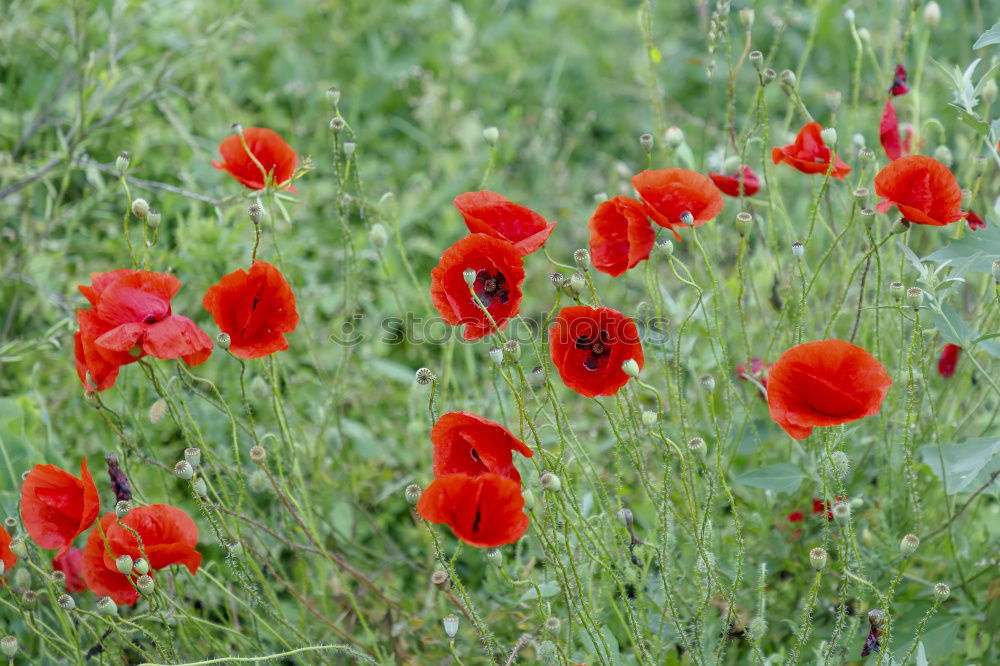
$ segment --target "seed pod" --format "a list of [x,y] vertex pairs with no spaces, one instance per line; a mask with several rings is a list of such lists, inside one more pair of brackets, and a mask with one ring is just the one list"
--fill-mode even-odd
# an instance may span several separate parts
[[412,506],[416,506],[419,501],[422,491],[419,485],[415,484],[409,484],[404,491],[406,502]]
[[174,468],[174,475],[183,480],[189,480],[193,478],[194,470],[191,464],[187,460],[182,460],[177,462]]
[[63,594],[58,597],[57,602],[58,606],[62,609],[66,611],[71,611],[75,609],[76,605],[75,601],[73,597],[67,594]]
[[436,378],[433,372],[425,367],[417,370],[415,374],[415,381],[421,385],[427,385],[434,381]]
[[110,597],[105,596],[98,599],[96,603],[97,610],[101,615],[110,616],[114,616],[118,614],[118,610],[117,606]]
[[130,574],[134,567],[133,558],[126,554],[119,556],[116,560],[116,569],[122,574]]
[[644,153],[648,155],[652,153],[653,146],[654,142],[653,135],[648,133],[643,133],[639,138],[640,145]]
[[911,533],[904,536],[900,543],[899,551],[904,557],[908,557],[914,553],[915,553],[920,543],[920,539],[914,534]]
[[444,629],[449,639],[454,639],[458,631],[460,619],[456,614],[450,614],[443,618],[443,623]]
[[935,598],[939,603],[946,601],[950,595],[950,588],[946,583],[940,582],[935,584],[933,589]]
[[828,555],[825,549],[819,547],[811,549],[809,553],[809,558],[811,566],[817,571],[822,570],[826,566],[828,559]]

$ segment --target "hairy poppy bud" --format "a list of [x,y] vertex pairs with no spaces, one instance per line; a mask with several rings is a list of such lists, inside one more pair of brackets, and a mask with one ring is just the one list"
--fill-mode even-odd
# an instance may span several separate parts
[[485,140],[491,147],[496,145],[498,141],[499,137],[499,131],[497,127],[493,126],[490,126],[483,129],[483,136]]
[[616,512],[616,519],[629,530],[632,529],[634,522],[634,516],[632,511],[627,508],[622,508]]
[[430,384],[431,382],[435,381],[436,377],[430,369],[424,367],[417,370],[415,374],[415,380],[417,384],[424,385]]
[[664,137],[664,141],[667,147],[674,149],[684,143],[685,139],[684,133],[678,126],[670,126],[665,132]]
[[923,13],[923,19],[928,28],[933,29],[940,23],[941,17],[941,9],[937,2],[933,1],[933,0],[925,5]]
[[388,240],[388,233],[384,226],[380,223],[374,223],[369,232],[369,240],[375,248],[380,249],[384,248]]
[[342,117],[338,115],[330,120],[329,124],[329,128],[333,133],[338,134],[346,127],[346,123]]
[[541,487],[545,490],[553,492],[557,492],[561,490],[561,482],[558,476],[550,472],[546,472],[541,475],[539,480]]
[[744,8],[739,11],[739,19],[742,26],[748,30],[752,27],[755,19],[755,11],[751,8]]
[[76,604],[74,598],[68,594],[63,594],[58,597],[57,602],[60,608],[66,611],[71,611],[76,608]]
[[871,43],[871,36],[870,32],[867,28],[863,28],[858,29],[858,35],[862,42],[867,43]]
[[147,574],[150,568],[149,562],[145,558],[140,558],[134,561],[134,569],[139,575],[143,575]]
[[984,86],[981,93],[984,100],[987,104],[992,104],[996,101],[998,94],[998,85],[994,79],[989,79]]
[[13,636],[9,635],[0,639],[0,648],[5,656],[12,660],[17,653],[19,648],[17,638]]
[[119,175],[124,175],[127,171],[130,165],[131,159],[130,153],[126,151],[122,151],[115,160],[115,168]]
[[12,589],[16,591],[30,589],[32,585],[32,577],[29,570],[23,567],[19,567],[14,571],[12,585]]
[[197,495],[202,498],[207,498],[208,494],[207,484],[204,478],[199,477],[195,479],[192,483],[192,488]]
[[751,228],[753,219],[752,215],[746,211],[741,211],[736,215],[735,222],[736,222],[735,226],[739,235],[745,237]]
[[906,290],[906,304],[916,310],[920,308],[924,300],[924,291],[918,287],[912,287]]
[[761,73],[761,84],[765,86],[774,81],[777,75],[775,71],[770,68],[765,68]]
[[269,487],[269,482],[266,474],[261,469],[255,469],[250,476],[249,483],[251,491],[258,494],[266,491]]
[[266,451],[261,445],[255,445],[249,449],[249,456],[252,462],[257,464],[261,464],[265,462],[267,455]]
[[554,634],[559,632],[561,625],[561,620],[556,617],[550,617],[545,620],[544,624],[544,628],[548,631]]
[[911,533],[904,536],[900,543],[899,551],[904,557],[908,557],[916,551],[920,543],[920,539],[914,534]]
[[846,502],[842,501],[838,501],[833,504],[831,511],[834,518],[839,522],[845,522],[849,520],[851,515],[851,506]]
[[953,162],[953,156],[949,147],[945,145],[939,145],[935,150],[933,155],[935,159],[950,168]]
[[700,437],[696,437],[689,440],[687,444],[688,451],[694,455],[700,458],[704,457],[707,452],[707,446],[705,441]]
[[187,460],[182,460],[177,462],[174,468],[174,474],[179,478],[185,480],[189,480],[193,478],[194,470],[191,464]]
[[326,99],[335,110],[338,107],[341,95],[341,90],[337,87],[329,87],[326,92]]
[[761,617],[755,617],[748,625],[750,636],[753,641],[758,641],[763,638],[767,631],[767,623],[765,619]]
[[131,501],[126,499],[124,500],[119,500],[115,505],[115,513],[118,518],[122,518],[126,516],[131,509]]
[[705,374],[700,377],[700,383],[707,393],[713,393],[716,385],[714,377],[710,374]]
[[693,226],[695,221],[693,214],[689,211],[683,211],[680,215],[680,221],[685,225],[689,226]]
[[645,133],[639,136],[640,145],[645,154],[649,155],[652,151],[654,142],[653,134]]
[[939,603],[946,601],[950,595],[950,588],[946,583],[940,582],[935,584],[933,590],[935,598]]
[[674,248],[673,242],[669,239],[663,239],[655,243],[655,249],[661,254],[668,257],[672,256]]
[[630,377],[635,378],[639,376],[640,370],[637,362],[633,359],[628,359],[622,363],[622,371]]
[[151,423],[155,425],[161,421],[167,410],[167,402],[162,398],[160,398],[151,405],[148,411],[148,416]]
[[641,416],[642,421],[644,425],[648,426],[652,426],[656,424],[658,420],[658,414],[651,410],[643,410]]
[[494,565],[498,567],[502,567],[503,557],[502,551],[498,548],[491,548],[486,550],[485,555],[488,560]]
[[472,288],[477,278],[477,274],[475,270],[471,268],[465,268],[462,274],[464,280],[469,287]]
[[524,488],[522,491],[522,495],[524,502],[524,508],[529,511],[533,509],[535,505],[535,498],[534,494],[530,488]]
[[145,596],[149,596],[153,593],[155,586],[153,579],[148,575],[141,575],[135,582],[136,586],[140,593]]
[[835,451],[830,455],[829,462],[829,466],[830,470],[837,479],[842,480],[846,480],[850,467],[850,463],[847,455],[842,451]]
[[815,570],[819,571],[825,568],[828,560],[828,554],[825,549],[818,547],[810,550],[809,555],[809,560],[811,565]]
[[852,134],[852,142],[855,147],[859,149],[866,146],[866,140],[863,134],[859,133]]
[[345,153],[345,159],[349,161],[353,156],[355,152],[356,148],[356,144],[353,142],[345,142],[343,145],[344,155]]
[[831,90],[826,92],[825,97],[826,103],[831,112],[832,113],[836,113],[841,104],[842,98],[842,93],[838,90]]
[[829,127],[831,128],[826,128],[821,131],[821,137],[825,144],[832,147],[836,145],[838,136],[835,128]]
[[795,74],[791,70],[785,69],[780,74],[780,81],[781,85],[790,88],[795,88],[797,82]]
[[750,62],[758,72],[760,72],[764,59],[762,52],[758,50],[754,50],[749,53],[748,58]]
[[896,281],[890,283],[889,288],[890,293],[894,301],[898,304],[902,302],[905,292],[905,288],[902,282]]
[[458,631],[460,619],[456,614],[448,614],[443,620],[444,629],[449,639],[454,639]]
[[419,501],[422,491],[419,485],[415,484],[409,484],[404,491],[404,495],[407,502],[412,506],[416,506]]
[[131,208],[132,214],[141,219],[145,219],[150,211],[148,202],[142,198],[136,198],[132,203]]
[[117,606],[111,598],[107,596],[105,596],[98,599],[96,603],[97,610],[99,614],[107,616],[114,616],[118,614],[118,610]]
[[224,350],[228,350],[231,345],[231,338],[229,334],[224,332],[220,332],[216,337],[216,341],[219,347]]
[[199,466],[201,461],[201,452],[200,448],[194,447],[185,448],[184,455],[184,459],[193,467]]
[[450,588],[450,579],[448,574],[443,570],[436,570],[432,575],[430,579],[432,584],[440,590],[445,591]]
[[588,250],[584,249],[579,249],[574,251],[573,256],[575,262],[581,270],[587,270],[591,265],[590,254]]
[[853,24],[855,21],[855,11],[849,8],[843,12],[844,17],[849,23]]
[[134,566],[133,558],[126,554],[118,557],[115,564],[118,571],[122,574],[130,574]]
[[578,293],[582,292],[586,286],[586,281],[582,274],[578,272],[573,274],[568,281],[569,288]]

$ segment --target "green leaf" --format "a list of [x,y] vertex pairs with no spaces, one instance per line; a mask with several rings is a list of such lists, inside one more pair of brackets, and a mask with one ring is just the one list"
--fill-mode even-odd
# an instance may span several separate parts
[[966,233],[964,237],[955,241],[925,257],[923,261],[931,261],[938,263],[948,260],[961,260],[975,258],[971,265],[970,270],[978,272],[990,273],[992,262],[996,256],[1000,256],[1000,226],[992,225],[980,231]]
[[[925,464],[939,477],[946,481],[949,495],[966,490],[974,490],[973,483],[981,473],[990,474],[1000,467],[1000,437],[988,438],[971,439],[959,444],[942,445],[940,457],[935,445],[922,446],[919,450]],[[944,474],[942,474],[941,459],[944,463]]]
[[928,666],[928,663],[924,646],[922,640],[917,645],[915,656],[915,662],[916,666]]
[[973,45],[973,50],[994,44],[1000,44],[1000,22],[998,22],[982,34]]
[[945,341],[966,348],[978,347],[996,357],[1000,357],[1000,345],[988,339],[969,327],[952,306],[946,303],[942,303],[940,313],[931,310],[931,319]]
[[797,489],[804,477],[802,473],[794,464],[782,463],[761,468],[748,472],[734,479],[735,483],[752,487],[779,492],[790,493]]
[[529,601],[537,599],[540,592],[542,598],[548,598],[554,596],[560,592],[560,587],[557,581],[549,581],[539,584],[537,592],[534,587],[528,590],[520,597],[519,602]]

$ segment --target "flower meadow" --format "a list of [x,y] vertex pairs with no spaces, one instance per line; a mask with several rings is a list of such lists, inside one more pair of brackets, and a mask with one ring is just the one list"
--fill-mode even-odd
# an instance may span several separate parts
[[0,29],[0,263],[0,659],[12,664],[678,664],[992,664],[1000,662],[1000,421],[1000,16],[993,2],[708,1],[608,3],[546,2],[141,3],[12,1]]

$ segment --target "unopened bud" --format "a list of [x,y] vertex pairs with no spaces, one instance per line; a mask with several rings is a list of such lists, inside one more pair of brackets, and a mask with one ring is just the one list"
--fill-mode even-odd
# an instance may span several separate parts
[[539,482],[543,490],[554,492],[559,492],[561,489],[561,482],[558,476],[550,472],[546,472],[541,475]]
[[844,17],[849,23],[853,24],[855,21],[855,13],[853,9],[848,8],[843,13]]
[[369,240],[374,247],[378,249],[384,248],[388,240],[388,233],[385,227],[380,223],[374,223],[369,232]]
[[654,246],[657,251],[664,256],[672,256],[674,250],[674,246],[673,242],[669,239],[663,239],[656,242],[655,246]]
[[529,488],[524,488],[522,491],[522,495],[524,502],[524,509],[529,511],[533,509],[535,505],[535,497],[533,491]]
[[835,146],[837,142],[837,132],[835,128],[829,127],[831,128],[826,128],[821,131],[821,137],[824,143],[828,146]]
[[249,449],[249,456],[251,461],[257,464],[261,464],[265,462],[267,455],[266,451],[261,445],[255,445]]
[[460,619],[456,614],[448,614],[443,620],[444,629],[449,639],[454,639],[458,631]]
[[174,468],[174,474],[179,478],[185,480],[189,480],[193,478],[194,470],[191,464],[187,460],[182,460],[177,462]]
[[2,651],[5,656],[12,660],[17,653],[19,648],[17,638],[13,636],[9,635],[0,639],[0,651]]
[[415,380],[418,385],[426,385],[436,380],[436,377],[432,371],[428,368],[424,367],[417,370],[415,374]]
[[648,133],[643,133],[639,138],[640,145],[645,154],[649,155],[652,151],[654,143],[653,135]]
[[150,210],[148,202],[142,198],[136,198],[132,203],[131,208],[132,214],[141,219],[145,219],[147,216]]
[[32,577],[30,571],[24,567],[19,567],[14,571],[12,585],[12,589],[17,591],[30,589],[32,585]]
[[643,424],[649,427],[654,425],[658,422],[658,417],[657,413],[651,410],[643,410],[641,416]]
[[748,627],[751,639],[756,642],[765,636],[767,632],[767,623],[765,619],[761,617],[756,617],[749,623]]
[[127,171],[130,165],[131,160],[131,156],[129,152],[123,151],[117,156],[115,163],[115,168],[119,175],[124,175]]
[[741,211],[736,215],[735,222],[735,227],[739,235],[744,237],[747,236],[752,226],[753,217],[748,211]]
[[483,136],[488,145],[492,147],[496,145],[499,139],[499,131],[497,127],[493,126],[490,126],[483,129]]
[[356,149],[356,144],[353,142],[345,142],[343,145],[343,150],[345,155],[345,159],[349,161],[355,153]]
[[764,59],[762,52],[758,50],[750,51],[748,58],[750,62],[758,72],[760,72]]
[[568,286],[574,291],[578,293],[582,292],[586,287],[586,281],[583,275],[579,272],[573,274],[568,281]]
[[945,145],[939,145],[935,150],[933,155],[935,159],[950,168],[953,162],[953,156],[949,147]]
[[946,583],[940,582],[935,584],[933,590],[935,598],[939,603],[946,601],[950,595],[950,588]]
[[220,348],[224,350],[228,350],[231,345],[231,337],[228,333],[220,332],[216,337],[217,344]]
[[149,563],[145,558],[140,558],[135,561],[133,567],[136,572],[140,575],[144,575],[148,573],[150,569]]
[[155,587],[153,579],[148,574],[146,575],[139,576],[135,583],[139,592],[145,596],[150,596],[153,592]]
[[860,133],[856,133],[852,135],[852,144],[858,149],[862,148],[866,146],[866,140],[864,135]]
[[850,469],[850,464],[848,456],[842,451],[835,451],[830,455],[829,462],[829,466],[835,477],[841,481],[846,480]]
[[440,590],[445,591],[450,588],[450,579],[448,574],[443,570],[436,570],[431,577],[431,583]]
[[269,487],[269,481],[265,472],[260,469],[256,469],[250,474],[249,484],[251,491],[258,494],[265,492]]
[[475,284],[477,277],[477,272],[472,268],[465,268],[463,271],[463,278],[467,285],[471,288]]
[[416,506],[419,501],[422,491],[421,487],[416,484],[409,484],[404,491],[406,502],[412,506]]
[[329,87],[326,92],[326,98],[332,107],[336,109],[338,107],[341,95],[341,90],[337,87]]
[[67,611],[71,611],[75,609],[76,605],[75,601],[73,597],[67,594],[63,594],[58,597],[57,602],[58,606],[63,610]]
[[992,105],[996,100],[998,96],[998,85],[994,79],[989,79],[983,87],[981,93],[985,102]]
[[197,496],[203,498],[207,498],[208,494],[207,483],[204,478],[200,477],[195,479],[192,483],[192,488]]
[[851,509],[849,503],[842,501],[836,501],[831,509],[834,518],[839,522],[845,522],[849,520],[851,515]]
[[118,610],[117,606],[111,598],[107,596],[105,596],[98,599],[96,603],[97,610],[99,614],[107,616],[114,616],[118,614]]
[[867,43],[871,43],[871,36],[870,31],[866,28],[858,28],[858,35],[862,42]]
[[933,1],[933,0],[925,5],[923,13],[923,19],[928,28],[933,29],[940,23],[941,17],[941,9],[937,2]]
[[899,549],[901,554],[905,557],[908,557],[914,553],[915,553],[920,543],[920,539],[914,534],[911,533],[904,536],[900,543]]
[[629,530],[632,529],[634,521],[634,516],[632,511],[627,508],[621,508],[616,513],[616,519]]
[[622,371],[630,377],[635,378],[639,376],[640,370],[637,362],[633,359],[628,359],[622,363]]
[[818,547],[810,550],[809,555],[810,564],[815,570],[819,571],[825,568],[828,560],[828,554],[825,549]]
[[122,574],[130,574],[134,566],[133,558],[127,554],[119,556],[116,560],[116,569]]
[[708,393],[714,392],[716,384],[714,377],[710,374],[705,374],[700,377],[700,382],[704,390]]
[[502,551],[498,548],[491,548],[486,550],[485,555],[488,561],[497,567],[501,567],[503,562],[503,556]]
[[263,220],[265,212],[262,206],[258,203],[253,203],[247,207],[247,213],[254,225],[259,225]]
[[573,254],[574,261],[581,270],[587,270],[591,265],[591,260],[589,251],[586,249],[576,249]]
[[924,291],[918,287],[912,287],[907,289],[905,299],[907,305],[914,309],[919,309],[923,303],[924,299]]
[[838,90],[831,90],[826,92],[825,97],[826,103],[831,112],[832,113],[836,113],[840,106],[842,101],[842,93]]
[[748,30],[752,27],[755,19],[755,11],[751,8],[744,8],[739,11],[739,19],[742,26]]
[[678,126],[670,126],[665,132],[664,137],[664,141],[667,147],[674,149],[684,143],[685,139],[684,133]]
[[118,518],[123,518],[130,512],[131,508],[131,500],[119,500],[115,505],[115,513]]

